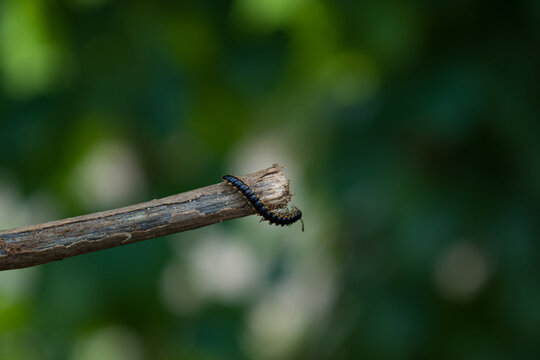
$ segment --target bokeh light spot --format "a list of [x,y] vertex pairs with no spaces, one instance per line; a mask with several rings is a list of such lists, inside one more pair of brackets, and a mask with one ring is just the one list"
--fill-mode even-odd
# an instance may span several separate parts
[[74,360],[134,360],[143,359],[143,352],[142,345],[138,337],[134,332],[127,328],[119,326],[108,326],[100,329],[96,332],[82,338],[75,344],[71,359]]
[[193,288],[203,297],[215,298],[225,302],[233,302],[241,300],[253,292],[258,282],[260,275],[260,271],[256,255],[244,244],[236,241],[210,240],[198,242],[192,249],[188,261],[188,274]]
[[238,0],[236,9],[239,15],[251,24],[261,28],[265,28],[272,29],[282,24],[302,6],[307,0],[261,0],[257,1],[249,0]]
[[21,0],[6,0],[0,4],[0,70],[4,90],[8,94],[15,97],[25,97],[37,94],[49,89],[58,79],[65,68],[66,57],[56,39],[51,36],[48,26],[43,1]]
[[472,243],[467,241],[461,241],[453,244],[444,250],[437,261],[434,274],[437,287],[442,296],[448,300],[453,301],[464,301],[469,300],[475,297],[485,285],[488,279],[490,271],[490,266],[485,254],[481,249]]
[[85,206],[89,208],[104,208],[121,205],[140,197],[145,191],[146,183],[143,171],[140,166],[136,155],[130,147],[120,142],[112,141],[106,141],[96,144],[77,165],[70,177],[70,188],[75,197]]

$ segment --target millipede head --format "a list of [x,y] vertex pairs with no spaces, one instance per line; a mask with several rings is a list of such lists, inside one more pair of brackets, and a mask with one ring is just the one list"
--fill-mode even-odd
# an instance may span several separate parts
[[304,223],[302,217],[302,212],[295,206],[293,205],[291,206],[292,210],[292,215],[293,213],[296,217],[296,220],[294,221],[300,220],[300,221],[302,224],[302,232],[304,232]]

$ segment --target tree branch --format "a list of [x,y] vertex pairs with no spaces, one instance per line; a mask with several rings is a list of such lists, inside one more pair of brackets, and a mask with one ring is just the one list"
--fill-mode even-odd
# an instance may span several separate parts
[[[232,219],[255,214],[243,196],[226,183],[221,183],[164,198],[117,209],[35,225],[8,230],[0,231],[0,270],[29,267],[69,257],[197,228]],[[284,207],[290,199],[289,184],[279,165],[275,164],[272,167],[241,177],[259,195],[270,208]]]

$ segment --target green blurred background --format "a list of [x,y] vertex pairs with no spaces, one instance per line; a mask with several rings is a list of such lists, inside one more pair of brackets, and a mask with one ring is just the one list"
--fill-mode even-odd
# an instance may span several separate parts
[[0,359],[202,359],[540,359],[540,273],[539,258],[540,166],[539,115],[540,45],[540,3],[536,1],[465,1],[245,0],[223,1],[0,0],[0,225],[3,229],[123,206],[216,183],[224,173],[245,174],[278,162],[285,167],[294,193],[293,203],[303,210],[306,229],[269,227],[255,216],[32,268],[0,272]]

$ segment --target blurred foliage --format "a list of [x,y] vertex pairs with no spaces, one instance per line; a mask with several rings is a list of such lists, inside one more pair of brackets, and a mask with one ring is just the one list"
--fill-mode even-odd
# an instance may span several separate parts
[[297,228],[277,229],[257,222],[254,217],[23,270],[0,273],[0,359],[478,359],[537,358],[540,328],[539,207],[540,203],[539,74],[540,7],[536,1],[380,1],[260,0],[212,1],[0,0],[0,228],[7,228],[121,206],[217,183],[223,173],[243,174],[280,162],[290,177],[295,202],[305,213],[306,233]]

